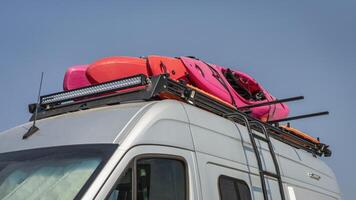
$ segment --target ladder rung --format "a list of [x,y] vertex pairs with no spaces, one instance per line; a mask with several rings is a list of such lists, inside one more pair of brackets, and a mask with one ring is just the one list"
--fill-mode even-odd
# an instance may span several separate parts
[[273,177],[277,179],[280,179],[280,176],[277,174],[267,171],[261,171],[261,172],[263,175]]
[[251,133],[253,137],[259,140],[261,140],[267,143],[271,142],[267,139],[254,133]]

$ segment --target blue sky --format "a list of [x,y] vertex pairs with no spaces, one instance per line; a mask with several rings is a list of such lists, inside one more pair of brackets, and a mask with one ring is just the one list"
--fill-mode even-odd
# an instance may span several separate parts
[[0,130],[4,130],[24,122],[28,119],[27,104],[35,101],[41,72],[45,71],[43,94],[60,90],[65,70],[72,65],[89,63],[104,56],[119,55],[140,56],[155,54],[174,56],[185,55],[194,55],[209,62],[231,67],[249,73],[275,96],[280,98],[303,95],[307,98],[303,101],[289,104],[294,115],[326,110],[331,112],[331,116],[295,121],[292,125],[321,138],[322,142],[330,144],[333,151],[333,157],[324,159],[336,173],[345,199],[353,199],[356,176],[353,172],[356,161],[353,148],[356,140],[355,106],[356,66],[356,1],[330,1],[326,0],[304,1],[271,1],[262,3],[242,1],[161,1],[155,0],[147,1],[29,1],[0,1],[0,89],[2,94],[0,100]]

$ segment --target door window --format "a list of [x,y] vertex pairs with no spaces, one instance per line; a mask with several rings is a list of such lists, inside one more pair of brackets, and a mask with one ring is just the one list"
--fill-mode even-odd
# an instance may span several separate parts
[[184,200],[186,196],[186,191],[185,168],[184,163],[181,161],[171,159],[157,158],[149,158],[145,159],[141,159],[137,161],[137,200]]
[[225,176],[220,176],[219,179],[219,183],[220,199],[223,200],[251,200],[251,196],[250,191],[248,186],[244,181],[237,179]]
[[[136,181],[136,186],[135,191],[137,200],[183,200],[187,199],[186,168],[185,163],[179,160],[167,158],[153,158],[142,158],[135,161],[135,173],[133,167],[129,167],[121,177],[116,187],[108,198],[110,200],[129,200],[133,199],[132,190]],[[135,182],[132,181],[135,176],[136,178]]]

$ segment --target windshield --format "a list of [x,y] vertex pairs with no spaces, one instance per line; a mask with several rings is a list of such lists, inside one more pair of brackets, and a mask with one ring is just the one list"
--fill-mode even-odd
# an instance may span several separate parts
[[85,189],[95,177],[99,170],[106,162],[116,148],[116,145],[89,145],[71,146],[51,148],[31,150],[4,154],[0,154],[0,199],[5,200],[20,200],[24,199],[28,200],[47,199],[59,199],[61,200],[74,199],[84,192]]

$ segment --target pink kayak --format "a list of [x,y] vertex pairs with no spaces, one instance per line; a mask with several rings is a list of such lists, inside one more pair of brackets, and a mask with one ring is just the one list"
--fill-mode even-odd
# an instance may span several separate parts
[[79,65],[70,67],[67,71],[66,71],[63,83],[63,89],[67,91],[67,90],[71,90],[79,88],[84,87],[91,85],[88,79],[87,80],[86,72],[88,65]]
[[[250,76],[242,72],[223,68],[224,67],[218,67],[218,70],[224,74],[225,80],[229,83],[228,86],[229,89],[232,94],[237,105],[240,105],[240,107],[256,104],[268,102],[276,100],[276,98],[274,97],[266,90],[254,79]],[[256,107],[251,109],[252,115],[264,121],[274,120],[281,119],[287,117],[289,113],[289,109],[287,105],[283,103],[273,104],[272,105]]]
[[[181,59],[187,68],[190,80],[199,88],[237,107],[241,107],[275,100],[276,99],[263,88],[251,77],[241,72],[229,70],[219,66],[205,63],[197,59],[186,57],[181,57]],[[275,105],[264,106],[253,108],[251,109],[252,113],[251,115],[264,121],[279,119],[287,117],[290,109],[284,104],[273,104]]]
[[218,71],[213,69],[207,64],[200,60],[188,57],[180,57],[180,58],[186,67],[188,72],[190,81],[197,87],[231,104],[233,103],[233,97],[229,93],[227,89],[227,82],[223,78],[223,74],[218,72]]

